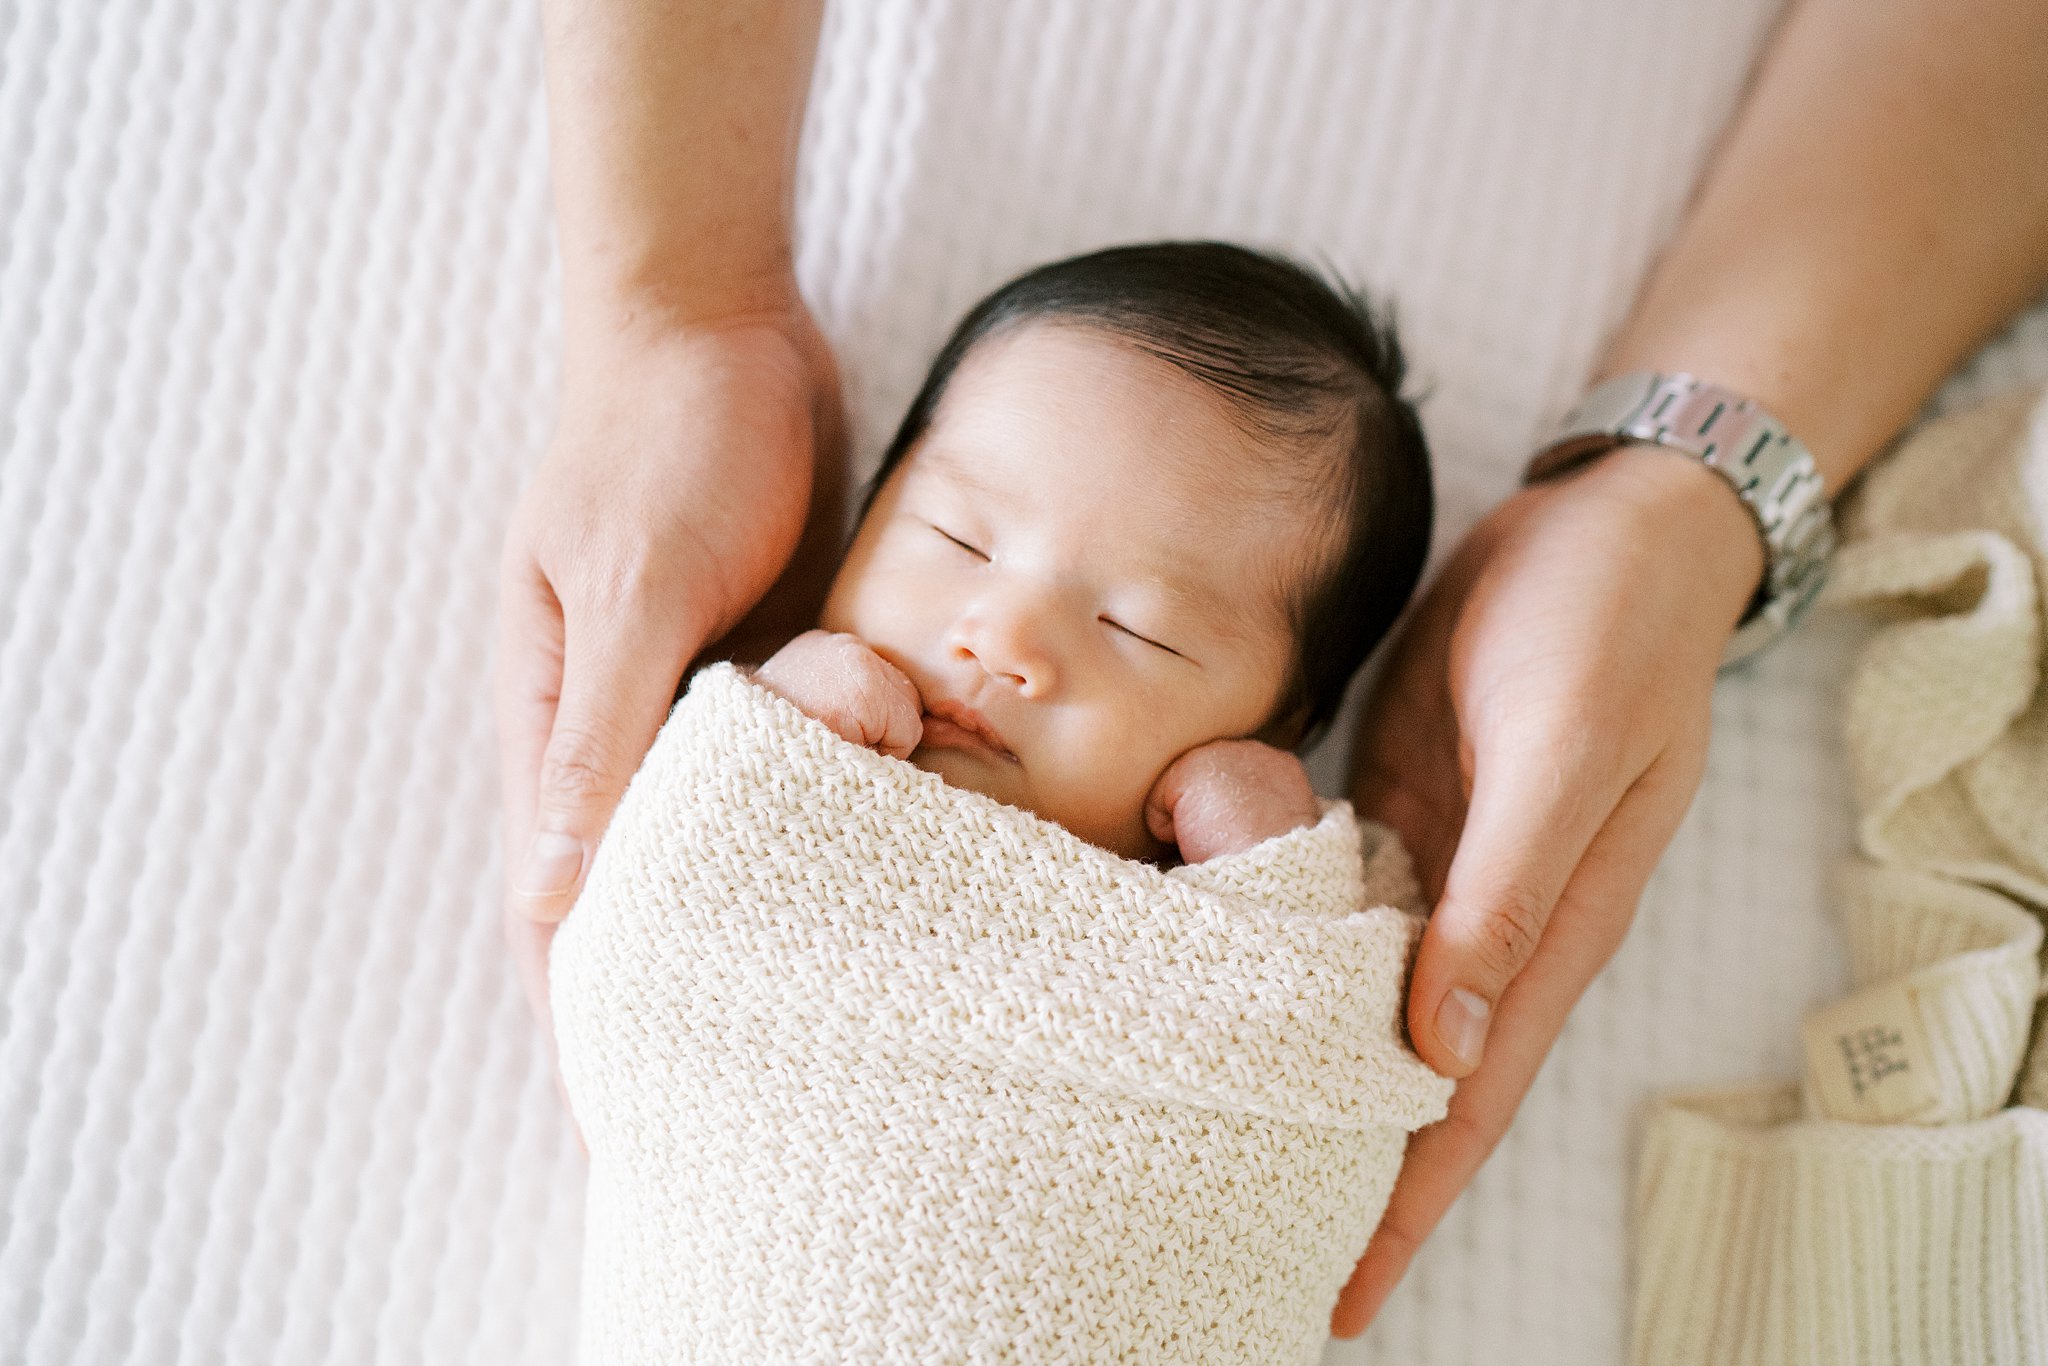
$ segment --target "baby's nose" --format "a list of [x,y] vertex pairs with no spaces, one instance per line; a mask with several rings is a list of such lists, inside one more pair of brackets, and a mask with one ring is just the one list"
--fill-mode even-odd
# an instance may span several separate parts
[[1026,604],[983,604],[962,617],[954,630],[949,652],[953,658],[973,661],[990,674],[1012,683],[1023,698],[1037,700],[1049,695],[1058,682],[1048,622]]

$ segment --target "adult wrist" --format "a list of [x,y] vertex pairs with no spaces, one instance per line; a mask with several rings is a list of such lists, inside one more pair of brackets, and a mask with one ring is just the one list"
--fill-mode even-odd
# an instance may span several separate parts
[[611,282],[594,286],[565,309],[562,366],[565,401],[581,394],[611,392],[639,369],[670,364],[688,354],[711,355],[722,339],[763,329],[787,336],[795,354],[804,350],[813,326],[793,275],[772,275],[673,285],[649,280],[634,284]]
[[1684,559],[1701,590],[1726,603],[1730,630],[1754,601],[1762,587],[1767,566],[1766,548],[1753,519],[1732,487],[1709,468],[1648,442],[1621,441],[1584,467],[1583,478],[1604,482],[1615,494],[1638,508],[1642,534],[1654,537]]
[[757,262],[708,271],[645,265],[628,273],[591,271],[565,280],[564,339],[567,351],[602,351],[621,344],[632,345],[696,333],[710,333],[751,323],[784,321],[804,311],[791,257],[786,252],[769,254]]
[[1754,527],[1764,555],[1763,582],[1724,649],[1723,667],[1743,662],[1768,646],[1794,625],[1819,593],[1835,543],[1832,511],[1815,458],[1784,424],[1749,397],[1687,373],[1633,372],[1601,381],[1582,398],[1528,463],[1523,480],[1533,484],[1571,471],[1627,442],[1653,445],[1709,470],[1731,490]]

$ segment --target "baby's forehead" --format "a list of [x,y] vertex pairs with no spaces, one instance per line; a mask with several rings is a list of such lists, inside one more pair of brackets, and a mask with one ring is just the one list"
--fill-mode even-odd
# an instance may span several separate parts
[[1112,510],[1161,521],[1175,537],[1226,540],[1249,519],[1271,536],[1301,539],[1327,518],[1331,453],[1276,439],[1215,387],[1129,338],[1096,326],[1035,319],[982,339],[961,360],[939,401],[916,456],[964,483],[1060,482],[1093,492]]
[[1301,481],[1166,445],[1138,460],[1090,461],[1064,446],[1035,449],[1029,461],[1017,461],[1013,447],[972,440],[973,433],[955,430],[943,438],[921,442],[906,457],[908,472],[922,484],[950,488],[1023,510],[1039,485],[1049,512],[1117,526],[1129,533],[1118,542],[1166,564],[1209,559],[1226,550],[1283,549],[1310,539],[1321,502]]
[[1201,514],[1255,500],[1270,512],[1312,511],[1321,505],[1314,483],[1327,462],[1298,441],[1281,441],[1248,417],[1244,407],[1179,363],[1103,326],[1043,319],[1026,321],[979,340],[961,360],[937,402],[928,434],[941,439],[922,443],[961,453],[969,461],[992,458],[1013,444],[1032,441],[1034,458],[1053,465],[1082,464],[1091,477],[1182,495],[1173,501]]

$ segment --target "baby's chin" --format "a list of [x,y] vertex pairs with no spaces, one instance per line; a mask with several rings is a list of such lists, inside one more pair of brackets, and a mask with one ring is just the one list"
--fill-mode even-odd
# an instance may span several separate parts
[[1169,846],[1162,846],[1144,830],[1142,812],[1130,813],[1130,819],[1122,823],[1134,833],[1124,834],[1065,817],[1034,799],[1016,779],[1016,766],[1006,760],[967,750],[919,747],[908,758],[914,766],[941,777],[950,786],[976,792],[1058,824],[1086,842],[1133,860],[1165,865],[1175,861],[1175,851]]
[[1016,782],[1009,776],[1015,766],[996,757],[953,748],[929,748],[921,746],[910,753],[909,762],[920,769],[938,775],[951,786],[981,793],[1008,804],[1029,807],[1021,798]]

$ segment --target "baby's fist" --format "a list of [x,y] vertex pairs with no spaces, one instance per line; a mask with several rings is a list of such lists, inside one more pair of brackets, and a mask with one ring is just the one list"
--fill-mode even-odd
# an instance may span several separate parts
[[1316,822],[1322,813],[1303,765],[1295,755],[1255,740],[1220,740],[1200,745],[1177,758],[1161,775],[1148,798],[1144,817],[1154,837],[1177,845],[1184,863],[1194,864],[1241,851],[1269,839]]
[[923,707],[916,686],[906,675],[854,634],[813,629],[794,638],[753,673],[753,681],[781,696],[849,742],[895,758],[907,758],[921,740]]

